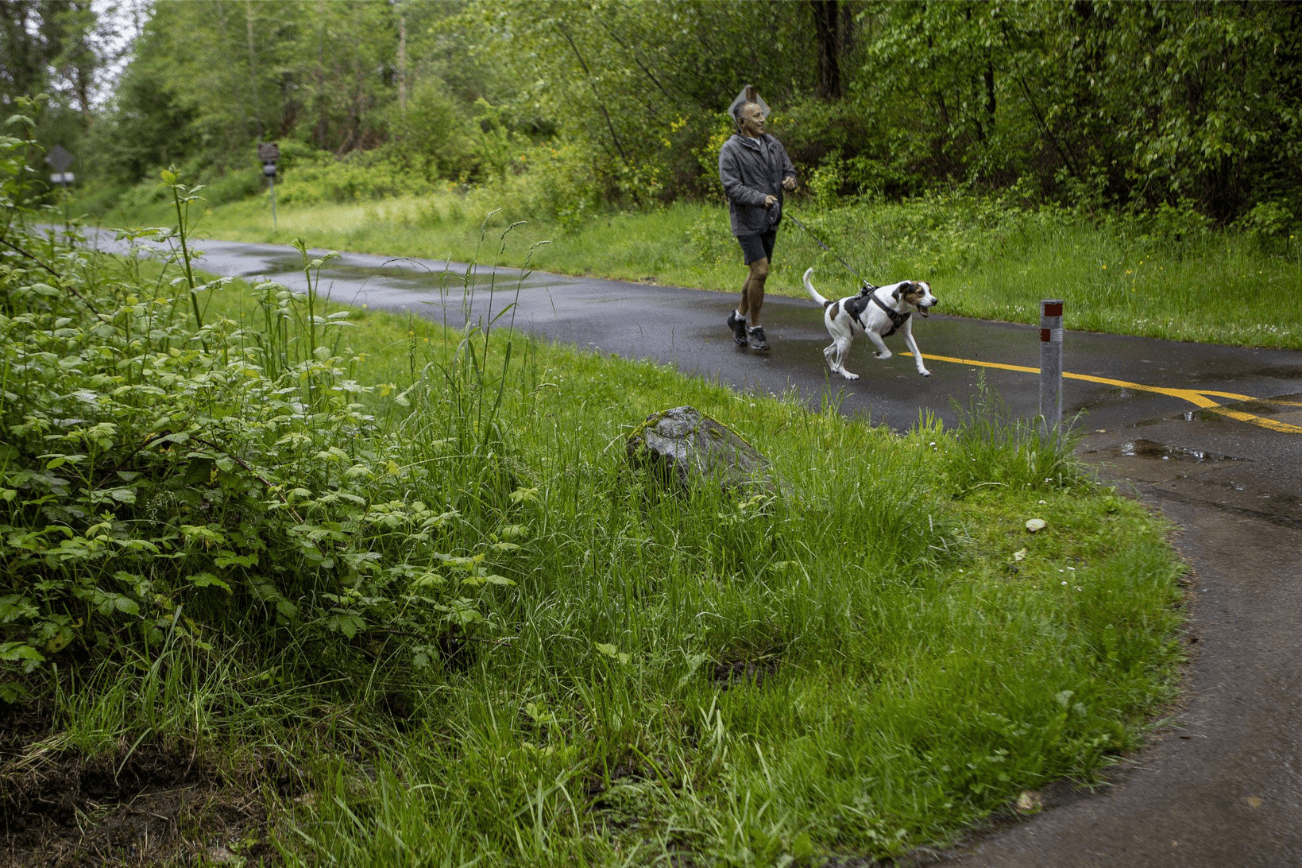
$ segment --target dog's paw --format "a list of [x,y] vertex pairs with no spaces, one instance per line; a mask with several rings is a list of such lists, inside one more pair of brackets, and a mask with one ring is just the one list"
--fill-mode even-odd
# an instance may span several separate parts
[[931,372],[926,369],[920,369],[919,372],[921,376],[927,377],[931,376]]
[[845,379],[850,380],[857,380],[859,377],[859,375],[850,372],[843,369],[839,372]]
[[881,360],[885,360],[891,358],[892,354],[890,350],[878,352],[874,353],[875,358]]

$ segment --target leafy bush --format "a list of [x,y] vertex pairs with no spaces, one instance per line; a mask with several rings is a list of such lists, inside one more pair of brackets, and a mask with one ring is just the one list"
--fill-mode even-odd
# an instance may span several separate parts
[[[934,194],[897,204],[870,208],[843,206],[802,213],[802,219],[814,233],[834,250],[855,252],[853,265],[869,279],[886,283],[886,276],[905,272],[922,278],[947,269],[970,269],[999,255],[1005,245],[1015,244],[1023,228],[1036,221],[1051,222],[1062,216],[1051,209],[1031,213],[1001,199]],[[835,171],[825,184],[816,174],[813,184],[828,197],[838,180]]]
[[[151,649],[178,640],[204,650],[238,636],[267,649],[290,641],[312,647],[317,665],[332,666],[378,649],[404,666],[436,666],[456,636],[491,628],[494,589],[511,583],[495,573],[480,530],[512,521],[515,471],[485,391],[472,328],[453,362],[396,396],[392,387],[361,386],[355,376],[362,359],[337,351],[347,315],[326,313],[312,289],[304,296],[267,282],[254,289],[263,317],[261,331],[205,315],[204,298],[226,282],[197,283],[186,243],[189,191],[166,176],[180,222],[169,239],[181,252],[151,270],[134,257],[120,262],[98,258],[83,247],[22,234],[6,238],[0,287],[0,610],[3,699],[16,699],[47,662],[71,655],[103,660],[126,647]],[[422,437],[382,424],[364,404],[378,392],[400,406],[437,403],[443,414],[426,414]],[[457,401],[438,403],[429,398],[431,384]],[[320,266],[299,243],[307,275]],[[457,460],[430,462],[428,450]],[[12,171],[3,182],[7,197],[15,181]]]
[[425,193],[432,189],[428,180],[393,151],[381,150],[355,153],[340,161],[326,154],[296,162],[292,170],[286,171],[277,191],[282,203],[313,204],[323,202],[352,202]]
[[399,135],[398,147],[404,153],[416,157],[423,166],[427,177],[455,178],[471,174],[475,161],[474,131],[457,101],[448,94],[445,86],[438,78],[421,79],[396,127]]
[[574,227],[600,211],[602,201],[599,175],[585,150],[574,142],[558,142],[533,147],[518,156],[511,170],[499,179],[471,193],[472,197],[502,208],[503,217],[510,220],[529,219],[541,214],[552,218],[563,227]]
[[1299,223],[1298,219],[1290,209],[1281,203],[1274,201],[1268,201],[1257,204],[1246,214],[1234,223],[1234,228],[1256,241],[1259,246],[1267,249],[1278,242],[1294,235]]

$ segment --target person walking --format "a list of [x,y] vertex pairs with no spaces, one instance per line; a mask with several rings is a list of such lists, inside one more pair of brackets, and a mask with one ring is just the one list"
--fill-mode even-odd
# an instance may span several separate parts
[[797,186],[795,169],[783,145],[764,129],[770,110],[752,86],[747,85],[729,107],[738,129],[721,147],[719,158],[720,177],[729,205],[731,229],[740,244],[748,270],[737,309],[729,315],[727,322],[738,345],[760,351],[769,350],[760,318],[769,266],[782,215],[783,193],[795,190]]

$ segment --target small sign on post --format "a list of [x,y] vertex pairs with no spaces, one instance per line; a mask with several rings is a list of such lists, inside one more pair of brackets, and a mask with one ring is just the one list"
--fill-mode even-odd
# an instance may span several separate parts
[[276,230],[275,179],[277,169],[276,164],[279,158],[279,149],[277,143],[258,143],[257,148],[257,155],[263,166],[263,173],[269,182],[272,214],[273,218],[273,230]]
[[1040,357],[1040,413],[1045,434],[1058,435],[1062,420],[1063,338],[1063,300],[1041,300]]
[[62,185],[65,189],[75,181],[75,174],[68,172],[75,159],[73,155],[60,145],[56,144],[45,157],[45,161],[56,171],[50,175],[51,182]]

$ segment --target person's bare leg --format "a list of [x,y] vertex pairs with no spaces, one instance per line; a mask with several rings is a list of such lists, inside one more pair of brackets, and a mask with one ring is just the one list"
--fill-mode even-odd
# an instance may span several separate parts
[[738,309],[746,318],[750,327],[754,328],[760,326],[760,314],[763,303],[765,283],[768,275],[769,263],[768,257],[751,262],[749,275],[743,288],[742,308]]

